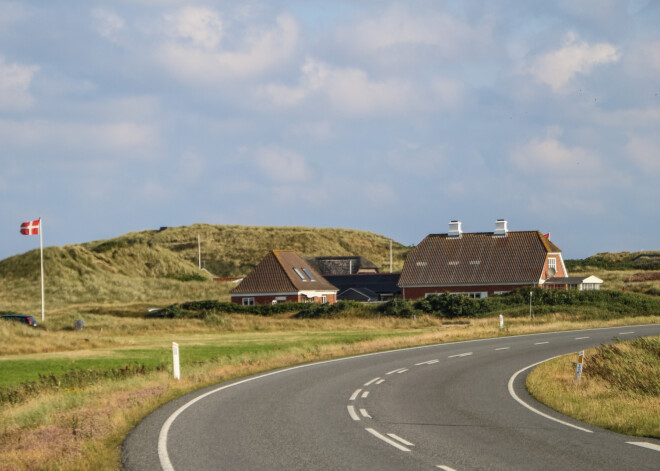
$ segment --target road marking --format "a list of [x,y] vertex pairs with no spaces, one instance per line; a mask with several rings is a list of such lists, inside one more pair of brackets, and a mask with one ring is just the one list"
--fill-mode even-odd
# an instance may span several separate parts
[[559,356],[555,356],[545,360],[535,363],[524,368],[518,371],[512,375],[508,383],[508,389],[511,396],[519,403],[533,412],[546,418],[581,431],[589,433],[593,433],[592,431],[569,423],[556,418],[546,414],[534,408],[528,404],[518,397],[513,388],[513,384],[517,376],[521,373],[540,364],[558,357]]
[[375,430],[371,428],[364,429],[376,437],[402,451],[410,452],[411,450],[407,448],[393,440],[381,434]]
[[368,386],[377,381],[381,378],[380,377],[376,377],[378,378],[375,378],[364,384],[364,386]]
[[436,467],[440,469],[442,469],[446,471],[457,471],[447,466],[441,465],[437,465]]
[[626,442],[626,443],[646,448],[660,452],[660,445],[652,444],[654,443],[642,442]]
[[547,344],[550,342],[546,341],[544,342],[538,342],[533,345],[540,345]]
[[363,390],[361,389],[357,389],[351,396],[349,399],[350,401],[354,401],[360,393]]
[[619,333],[619,335],[624,335],[633,334],[636,332],[623,332]]
[[404,445],[409,446],[415,446],[414,444],[400,437],[393,433],[388,433],[387,435],[395,440],[399,441],[400,442]]
[[366,418],[372,418],[369,414],[366,409],[362,408],[360,410],[361,415]]
[[494,349],[497,351],[500,350],[506,350],[511,348],[509,347],[502,347]]
[[385,380],[383,379],[381,379],[374,384],[379,385],[385,382]]
[[349,414],[353,420],[358,421],[360,421],[360,418],[355,411],[355,410],[354,406],[351,405],[347,406],[347,407]]
[[415,364],[415,366],[428,365],[435,364],[433,363],[437,363],[440,361],[437,359],[433,359],[435,360],[430,360],[428,361]]
[[584,337],[578,337],[574,339],[576,340],[588,339],[591,337],[586,336]]
[[401,370],[397,372],[397,374],[401,374],[406,372],[410,370],[404,368],[404,369]]
[[469,356],[473,354],[473,352],[468,352],[466,353],[458,354],[446,357],[449,358],[453,358]]
[[361,398],[364,399],[366,399],[368,397],[369,393],[369,391],[364,391],[362,394]]
[[404,371],[408,371],[404,368],[398,368],[400,369],[393,370],[389,372],[386,373],[386,375],[390,375],[392,374],[401,372],[402,370]]

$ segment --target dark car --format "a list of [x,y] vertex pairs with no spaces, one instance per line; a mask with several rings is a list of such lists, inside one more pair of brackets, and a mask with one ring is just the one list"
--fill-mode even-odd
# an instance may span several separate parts
[[7,320],[11,320],[16,322],[20,322],[32,327],[37,327],[37,323],[34,317],[29,315],[1,315],[0,319]]

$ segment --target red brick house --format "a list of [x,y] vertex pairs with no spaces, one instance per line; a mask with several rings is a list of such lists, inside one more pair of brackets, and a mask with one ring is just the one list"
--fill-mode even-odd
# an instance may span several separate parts
[[403,299],[418,299],[437,293],[463,294],[475,298],[480,298],[501,294],[524,287],[543,286],[547,279],[568,277],[560,249],[539,231],[508,231],[506,220],[497,220],[494,232],[472,233],[462,233],[460,221],[451,221],[448,234],[430,234],[407,255],[399,282]]
[[230,292],[232,302],[244,305],[255,305],[272,304],[282,302],[304,302],[335,303],[338,289],[327,281],[306,261],[294,251],[282,250],[273,250]]

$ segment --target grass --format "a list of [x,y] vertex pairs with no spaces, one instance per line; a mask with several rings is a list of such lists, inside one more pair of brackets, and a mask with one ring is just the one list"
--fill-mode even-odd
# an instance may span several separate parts
[[[76,312],[49,319],[44,331],[13,324],[0,328],[0,344],[5,350],[0,365],[34,366],[40,362],[63,367],[55,376],[62,378],[71,364],[83,365],[101,371],[118,367],[116,360],[165,365],[164,369],[147,369],[124,375],[97,376],[77,384],[49,385],[31,392],[17,402],[0,404],[0,469],[115,469],[119,467],[119,448],[127,432],[148,413],[164,403],[189,391],[211,384],[283,366],[356,354],[410,346],[498,336],[602,326],[658,322],[657,316],[595,321],[577,320],[573,315],[555,314],[531,319],[523,318],[505,319],[506,329],[500,331],[497,319],[456,319],[449,321],[422,315],[415,319],[386,318],[293,319],[285,315],[270,317],[243,315],[216,317],[210,322],[201,320],[121,318],[107,315],[86,316],[86,330],[77,333],[68,327]],[[173,340],[179,342],[182,362],[182,381],[171,379],[171,344]],[[5,384],[13,388],[33,375],[17,368],[13,379]],[[43,443],[37,450],[28,444]]]
[[575,384],[576,354],[564,356],[540,365],[527,377],[527,388],[535,398],[561,413],[593,425],[629,435],[660,438],[660,349],[660,336],[603,346],[585,351],[582,379]]

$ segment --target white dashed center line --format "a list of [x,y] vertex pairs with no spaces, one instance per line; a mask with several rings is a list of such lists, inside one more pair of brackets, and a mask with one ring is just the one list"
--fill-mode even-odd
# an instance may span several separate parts
[[578,337],[574,339],[576,340],[588,339],[591,337],[586,336],[584,337]]
[[506,350],[511,348],[509,347],[502,347],[494,349],[497,351],[500,350]]
[[357,389],[350,397],[349,399],[350,401],[354,401],[360,393],[362,391],[361,389]]
[[385,382],[385,380],[383,379],[381,379],[374,384],[379,385]]
[[376,437],[382,440],[398,449],[402,451],[408,452],[412,451],[410,449],[383,435],[371,428],[364,429]]
[[347,406],[347,407],[350,417],[355,421],[359,421],[360,419],[360,418],[357,414],[353,406],[351,405]]
[[366,409],[362,408],[360,411],[361,415],[366,418],[372,418],[369,414]]
[[453,358],[469,356],[473,354],[473,352],[468,352],[466,353],[458,354],[447,357],[449,358]]
[[369,391],[364,391],[361,396],[362,399],[366,399],[368,397],[369,393]]
[[415,364],[415,366],[428,365],[435,364],[433,363],[437,363],[440,361],[437,359],[433,359],[435,360],[430,360],[428,361]]
[[395,440],[396,440],[403,444],[403,445],[410,446],[415,446],[414,444],[400,437],[393,433],[388,433],[387,435]]
[[437,465],[436,467],[445,471],[457,471],[447,466],[441,465]]
[[652,444],[654,443],[642,442],[626,442],[626,443],[646,448],[660,452],[660,445]]
[[633,334],[636,332],[623,332],[619,333],[619,335],[626,335]]
[[550,341],[547,341],[543,342],[538,342],[533,345],[539,345],[548,344],[549,342]]
[[380,377],[377,377],[364,384],[364,386],[369,386],[374,383],[381,379]]
[[390,375],[395,373],[399,373],[403,371],[408,371],[404,368],[398,368],[400,369],[393,370],[389,372],[386,373],[386,375]]

